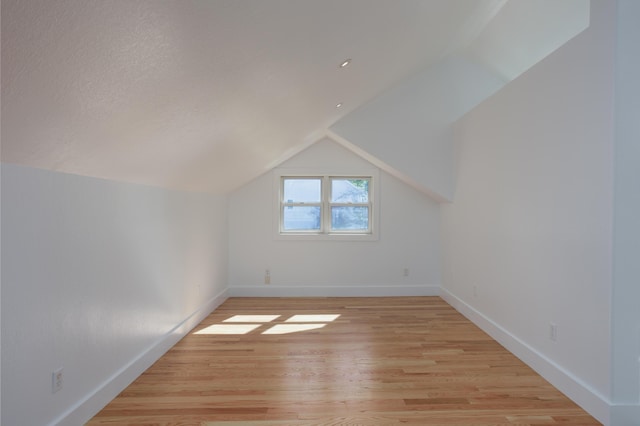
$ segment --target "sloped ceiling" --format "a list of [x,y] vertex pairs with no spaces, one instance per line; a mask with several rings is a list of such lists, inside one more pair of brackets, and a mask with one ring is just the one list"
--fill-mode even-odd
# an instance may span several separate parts
[[[385,103],[390,97],[402,101],[379,109],[385,121],[408,115],[383,108],[405,111],[417,104],[422,111],[440,104],[438,99],[408,103],[393,93],[393,88],[416,93],[426,93],[423,87],[463,87],[457,82],[425,81],[421,76],[439,75],[429,70],[459,52],[506,81],[533,63],[522,59],[536,43],[538,31],[557,41],[549,26],[528,30],[534,37],[513,38],[521,26],[513,17],[526,21],[532,10],[538,11],[538,18],[560,16],[558,28],[575,13],[569,4],[589,4],[586,0],[401,0],[2,0],[2,146],[2,161],[57,171],[184,190],[226,193],[256,177],[328,134],[335,123],[352,123],[350,112],[365,119],[350,126],[354,145],[362,156],[389,166],[428,195],[447,201],[451,191],[437,182],[451,180],[451,155],[433,155],[434,150],[418,146],[426,139],[423,120],[415,113],[410,136],[401,141],[359,136],[376,133],[361,108],[372,102]],[[403,120],[383,125],[388,129],[407,127]],[[402,82],[414,81],[421,85],[416,91]],[[437,172],[435,177],[423,172],[426,166]],[[396,148],[375,148],[381,144],[398,144]],[[347,58],[353,59],[348,67],[338,67]],[[405,155],[386,158],[385,151]],[[509,58],[519,60],[514,68]]]
[[[320,137],[331,124],[394,84],[440,60],[449,52],[468,44],[502,5],[504,0],[321,0],[2,0],[2,161],[58,171],[185,190],[227,192],[258,175]],[[346,57],[354,60],[342,70],[339,65]]]

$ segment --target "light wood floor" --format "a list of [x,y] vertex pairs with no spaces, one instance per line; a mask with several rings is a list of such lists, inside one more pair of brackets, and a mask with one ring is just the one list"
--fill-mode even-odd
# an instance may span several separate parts
[[[596,425],[600,424],[524,364],[438,297],[407,297],[400,298],[230,298],[91,420],[88,425],[201,425],[205,426],[383,425],[409,424],[414,425]],[[276,317],[235,317],[238,315],[271,315]],[[330,315],[309,318],[295,315]]]

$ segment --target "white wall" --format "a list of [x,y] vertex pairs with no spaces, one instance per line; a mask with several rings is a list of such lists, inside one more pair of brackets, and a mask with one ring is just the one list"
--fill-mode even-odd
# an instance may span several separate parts
[[[377,241],[284,241],[276,238],[274,216],[276,212],[273,203],[277,200],[272,173],[265,174],[230,195],[229,220],[230,231],[229,252],[229,281],[231,294],[246,295],[314,295],[323,296],[429,294],[437,292],[440,285],[440,219],[439,206],[432,200],[383,172],[379,175],[380,197],[379,237]],[[373,168],[370,164],[332,141],[325,138],[283,164],[281,168],[295,168],[300,170],[323,169],[345,173],[356,169]],[[264,285],[264,273],[267,268],[271,270],[271,285]],[[409,268],[409,277],[403,276],[403,268]]]
[[[224,297],[226,288],[227,246],[226,197],[171,191],[3,164],[2,175],[2,425],[81,424],[112,398]],[[59,367],[65,368],[63,389],[52,394],[51,373]]]
[[618,0],[616,61],[615,122],[615,181],[614,204],[615,211],[614,234],[614,278],[612,318],[613,324],[613,340],[612,397],[614,404],[611,424],[640,424],[640,220],[640,83],[638,79],[640,72],[640,56],[637,51],[640,38],[640,3],[636,0]]
[[[611,340],[610,330],[612,274],[613,100],[613,5],[607,2],[593,2],[591,27],[515,80],[456,123],[455,134],[458,156],[457,187],[453,204],[443,207],[444,289],[447,300],[498,336],[512,351],[526,359],[554,384],[601,420],[607,419],[610,390]],[[557,324],[558,336],[555,342],[550,339],[550,323]]]

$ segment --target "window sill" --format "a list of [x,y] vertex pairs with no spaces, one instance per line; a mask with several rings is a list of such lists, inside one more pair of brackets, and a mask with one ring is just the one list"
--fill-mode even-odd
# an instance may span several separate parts
[[349,241],[354,242],[377,241],[378,237],[375,233],[360,234],[338,233],[323,234],[309,233],[277,233],[275,237],[276,240],[285,241]]

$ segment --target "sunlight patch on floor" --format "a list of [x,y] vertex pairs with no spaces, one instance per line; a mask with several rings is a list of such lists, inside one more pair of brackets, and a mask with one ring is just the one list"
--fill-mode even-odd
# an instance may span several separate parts
[[231,335],[246,334],[252,331],[261,326],[261,324],[214,324],[196,332],[193,334],[202,335]]
[[235,315],[223,321],[225,323],[267,323],[275,320],[281,316],[279,315]]
[[[280,315],[234,315],[224,320],[219,324],[214,324],[193,333],[197,335],[242,335],[250,333],[263,326],[269,325],[282,316]],[[284,324],[275,324],[260,334],[269,335],[280,335],[320,329],[339,318],[340,314],[310,314],[308,315],[293,315],[284,321]]]
[[285,321],[285,322],[289,323],[293,322],[297,323],[304,322],[311,322],[315,323],[320,322],[329,322],[333,321],[341,315],[335,314],[317,314],[315,315],[294,315]]
[[286,334],[313,330],[320,329],[326,326],[326,323],[316,324],[306,323],[308,324],[281,324],[275,325],[261,334],[272,335]]

